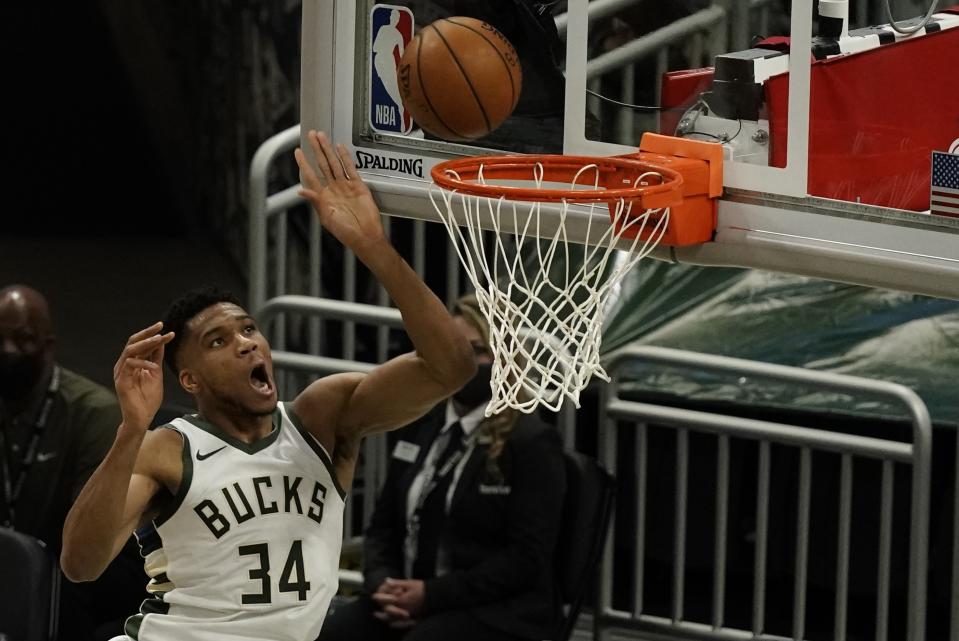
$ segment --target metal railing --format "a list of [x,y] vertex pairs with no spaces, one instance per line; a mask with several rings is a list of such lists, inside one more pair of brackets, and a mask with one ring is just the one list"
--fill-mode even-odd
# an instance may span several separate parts
[[[295,125],[271,137],[259,147],[251,162],[250,178],[249,255],[249,305],[254,310],[260,309],[268,297],[268,226],[272,219],[280,214],[285,214],[292,208],[304,202],[297,194],[300,185],[294,185],[274,194],[269,194],[269,179],[273,164],[280,155],[290,153],[300,143],[300,125]],[[285,269],[274,269],[274,288],[278,291],[285,290]],[[284,239],[276,249],[282,258],[285,242],[285,227],[277,230],[277,237]],[[315,287],[311,287],[311,295],[319,295],[318,277]],[[280,225],[285,223],[284,217],[279,215]],[[277,264],[284,265],[278,257]],[[316,264],[318,274],[319,259]]]
[[[598,639],[607,639],[610,629],[623,628],[659,634],[663,638],[689,638],[714,640],[751,639],[779,639],[765,632],[765,604],[771,467],[769,446],[776,444],[799,449],[799,465],[794,572],[793,629],[791,639],[804,640],[811,497],[812,452],[840,453],[841,463],[834,641],[844,641],[846,633],[853,457],[875,459],[882,463],[876,630],[876,640],[888,639],[890,583],[893,463],[904,463],[912,466],[912,485],[907,610],[907,640],[924,640],[932,426],[925,405],[912,390],[894,383],[656,347],[632,347],[615,354],[608,369],[613,379],[606,391],[606,416],[601,429],[600,459],[615,473],[618,422],[631,422],[636,430],[636,453],[638,510],[632,611],[615,610],[612,601],[614,551],[608,541],[602,566],[596,621]],[[742,376],[760,377],[785,383],[888,397],[904,405],[912,421],[912,441],[908,443],[624,400],[619,395],[619,379],[625,367],[639,363],[679,366]],[[647,424],[667,427],[676,431],[674,546],[671,617],[652,616],[644,612],[643,578],[646,519]],[[753,597],[751,630],[736,629],[724,626],[726,567],[727,511],[729,495],[729,445],[732,438],[754,441],[759,447]],[[690,431],[717,435],[716,465],[714,577],[711,622],[687,621],[683,613]]]
[[[594,57],[587,62],[587,79],[598,77],[636,63],[655,53],[662,63],[658,68],[657,79],[667,70],[665,66],[669,46],[692,37],[699,37],[704,33],[721,32],[725,28],[726,10],[718,5],[711,5],[706,8],[676,21],[657,30],[639,37],[617,48]],[[706,57],[710,60],[718,53],[725,52],[725,37],[710,39],[717,44],[706,48]],[[691,63],[695,65],[702,60],[701,55]]]

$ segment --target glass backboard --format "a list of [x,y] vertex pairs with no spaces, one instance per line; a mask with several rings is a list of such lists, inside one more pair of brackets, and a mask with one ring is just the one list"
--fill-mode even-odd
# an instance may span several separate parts
[[[411,0],[380,4],[371,0],[309,0],[303,4],[302,129],[323,129],[348,146],[386,214],[434,219],[427,193],[431,166],[450,157],[496,153],[556,153],[605,156],[633,152],[645,131],[721,143],[724,151],[724,194],[718,205],[719,221],[714,241],[693,247],[661,249],[658,257],[686,263],[756,267],[959,299],[959,202],[954,216],[948,183],[942,207],[931,207],[934,151],[945,155],[959,145],[959,83],[948,80],[959,66],[959,6],[942,8],[921,26],[920,8],[908,0],[892,3],[901,34],[890,26],[880,3],[797,0],[570,0],[566,2]],[[469,143],[445,141],[419,128],[399,100],[391,73],[414,33],[442,17],[469,16],[490,22],[514,44],[523,65],[523,90],[514,113],[497,130]]]

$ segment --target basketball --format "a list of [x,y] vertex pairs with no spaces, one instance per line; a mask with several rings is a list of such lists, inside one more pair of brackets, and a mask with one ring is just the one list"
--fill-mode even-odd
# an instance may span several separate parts
[[518,56],[512,44],[496,29],[487,23],[473,18],[458,16],[440,19],[421,29],[414,37],[402,56],[398,69],[400,92],[404,105],[420,128],[433,135],[449,141],[465,141],[483,137],[500,126],[515,108],[521,91],[522,74]]

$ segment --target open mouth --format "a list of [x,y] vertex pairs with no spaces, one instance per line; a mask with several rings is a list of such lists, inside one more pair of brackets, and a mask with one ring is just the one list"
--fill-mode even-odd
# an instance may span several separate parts
[[270,394],[274,388],[266,367],[265,364],[259,364],[251,370],[250,379],[250,384],[255,390],[263,394]]

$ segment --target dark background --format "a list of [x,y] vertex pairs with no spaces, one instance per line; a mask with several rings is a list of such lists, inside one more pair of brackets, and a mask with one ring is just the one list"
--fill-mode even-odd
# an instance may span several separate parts
[[[53,308],[60,362],[112,388],[112,365],[127,335],[159,318],[169,301],[184,289],[208,282],[222,283],[245,300],[249,164],[257,147],[270,136],[298,122],[299,2],[269,2],[105,0],[54,6],[21,2],[5,8],[3,23],[6,131],[4,148],[5,195],[0,236],[0,286],[24,282],[46,294]],[[185,401],[172,384],[168,387],[172,401]]]

